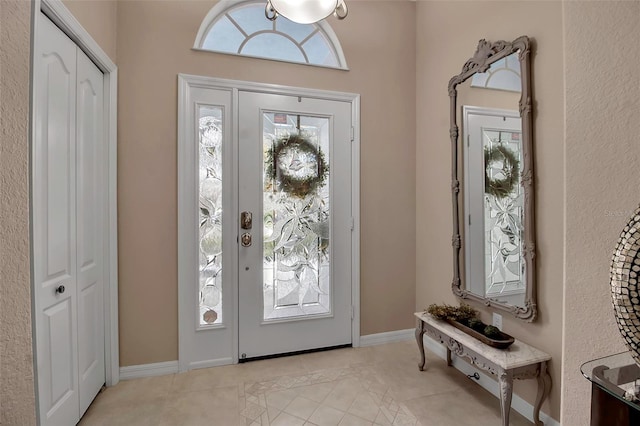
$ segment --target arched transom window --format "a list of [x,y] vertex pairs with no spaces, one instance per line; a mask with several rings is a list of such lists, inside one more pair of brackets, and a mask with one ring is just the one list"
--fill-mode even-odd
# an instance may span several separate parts
[[254,1],[222,0],[212,8],[202,23],[195,42],[194,49],[305,64],[342,69],[347,69],[346,61],[336,35],[328,24],[323,21],[312,24],[297,24],[281,16],[272,22],[265,17],[265,1]]

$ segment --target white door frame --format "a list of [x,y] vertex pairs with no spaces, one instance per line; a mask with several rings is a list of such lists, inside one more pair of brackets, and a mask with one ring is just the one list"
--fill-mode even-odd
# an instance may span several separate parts
[[[178,74],[178,101],[183,113],[189,108],[188,101],[189,87],[198,87],[232,91],[232,107],[237,111],[239,91],[248,91],[269,94],[293,96],[347,102],[351,103],[352,135],[352,151],[351,176],[352,196],[351,209],[353,218],[352,245],[352,258],[351,291],[353,311],[352,316],[352,347],[360,347],[360,95],[352,93],[338,92],[225,79],[184,74]],[[189,286],[180,285],[184,271],[188,271],[191,266],[190,260],[180,255],[184,250],[178,250],[179,312],[179,336],[193,327],[190,305],[193,300],[193,296],[185,293],[184,288]],[[189,369],[187,360],[191,360],[190,351],[186,340],[179,338],[179,371],[185,371]],[[238,133],[238,118],[235,112],[232,119],[232,144],[234,148],[234,160],[237,161]],[[233,326],[234,337],[233,362],[238,363],[238,331],[237,312],[235,312],[235,320]],[[185,114],[181,114],[179,109],[178,126],[178,139],[187,134],[187,122]],[[238,292],[236,287],[231,303],[238,307]],[[184,155],[179,144],[178,149],[179,162]],[[184,243],[179,231],[179,247]],[[184,222],[181,218],[179,209],[178,226]]]
[[[116,385],[119,381],[118,295],[117,232],[117,68],[115,64],[64,5],[61,0],[34,0],[31,23],[32,29],[32,64],[37,50],[35,46],[38,33],[38,16],[41,11],[63,31],[97,66],[104,74],[104,129],[108,153],[106,204],[108,208],[108,223],[104,233],[104,253],[107,258],[105,263],[107,271],[104,288],[105,338],[105,374],[107,387]],[[31,138],[35,135],[35,108],[38,86],[35,80],[32,65],[31,70],[32,91],[31,96]],[[31,230],[31,266],[32,332],[36,336],[35,323],[35,289],[33,265],[33,234]],[[33,340],[34,364],[37,396],[37,349],[35,336]],[[31,139],[31,150],[35,145]],[[29,174],[33,177],[33,169]]]

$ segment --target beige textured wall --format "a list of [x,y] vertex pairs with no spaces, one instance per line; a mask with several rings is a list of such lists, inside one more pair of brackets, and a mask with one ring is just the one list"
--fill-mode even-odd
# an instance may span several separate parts
[[116,62],[117,5],[118,0],[62,0],[64,4],[111,59]]
[[[416,194],[417,240],[416,309],[423,309],[432,303],[457,303],[451,291],[452,271],[452,215],[450,183],[449,100],[447,90],[448,80],[460,71],[466,60],[473,56],[479,39],[498,40],[511,40],[521,35],[529,35],[535,43],[532,60],[535,104],[534,114],[536,189],[538,288],[539,317],[535,323],[526,323],[504,314],[503,329],[519,339],[543,350],[553,357],[549,368],[554,382],[550,397],[541,410],[558,420],[560,416],[560,394],[562,347],[563,198],[563,100],[562,11],[560,2],[496,1],[417,2],[417,4],[417,91]],[[535,381],[516,381],[514,392],[532,403],[535,399]],[[491,322],[490,310],[478,305],[484,320]],[[450,28],[455,21],[455,32]]]
[[29,188],[28,184],[29,168],[29,91],[30,23],[31,3],[26,1],[0,1],[0,127],[1,131],[0,154],[0,425],[35,425],[35,403],[31,332],[30,260],[29,245]]
[[[411,327],[407,313],[413,309],[414,259],[403,249],[416,243],[417,309],[434,302],[454,302],[450,289],[451,273],[448,114],[447,81],[473,53],[478,39],[510,39],[525,33],[536,40],[533,64],[536,106],[535,123],[540,320],[530,325],[503,317],[506,331],[551,353],[554,385],[550,402],[542,409],[558,419],[562,386],[562,424],[569,426],[588,423],[589,385],[579,374],[580,363],[625,349],[613,319],[608,290],[608,262],[618,234],[636,205],[640,181],[638,101],[640,94],[634,41],[639,39],[640,2],[576,2],[564,3],[564,31],[558,2],[471,2],[419,2],[391,10],[388,3],[354,4],[347,22],[330,21],[343,43],[352,71],[347,73],[189,51],[199,22],[210,6],[204,3],[124,2],[120,4],[117,46],[122,52],[120,104],[121,336],[123,365],[169,360],[177,358],[175,157],[176,73],[182,72],[362,93],[362,210],[363,334]],[[0,148],[0,281],[2,285],[0,301],[0,424],[35,425],[30,321],[28,207],[28,78],[30,1],[0,1],[0,126],[3,130]],[[92,6],[74,1],[65,3],[114,60],[116,56],[114,2],[92,2]],[[417,242],[410,227],[389,222],[388,205],[411,216],[415,206]],[[518,383],[515,391],[531,400],[531,388]],[[417,47],[412,39],[414,7],[417,12]],[[566,144],[564,140],[563,92],[566,99]],[[410,81],[416,67],[417,99]],[[564,46],[566,93],[561,76]],[[386,297],[390,291],[400,297],[390,305]],[[449,22],[459,22],[456,33],[450,33]],[[418,127],[410,105],[416,100]],[[566,202],[566,242],[562,220]],[[376,21],[389,32],[376,31]],[[106,8],[98,15],[93,7]],[[565,275],[563,320],[563,271]],[[565,181],[566,199],[560,183]],[[415,157],[417,172],[410,165]],[[560,359],[565,369],[560,377]],[[411,142],[418,135],[415,149]]]
[[412,313],[415,303],[415,238],[413,226],[415,219],[415,2],[350,2],[350,15],[346,21],[329,20],[340,40],[350,68],[349,72],[202,52],[191,51],[197,30],[212,3],[199,1],[126,1],[118,3],[119,126],[119,175],[120,357],[122,366],[174,360],[178,358],[177,313],[177,209],[176,201],[177,74],[182,73],[358,93],[362,94],[361,215],[361,333],[367,334],[413,327]]
[[581,376],[579,366],[586,361],[626,350],[615,322],[609,287],[609,264],[617,238],[640,201],[640,143],[637,138],[640,133],[640,57],[635,52],[640,38],[640,2],[579,2],[567,1],[564,5],[566,108],[566,255],[564,309],[564,348],[562,392],[562,424],[566,426],[586,425],[589,421],[590,383]]

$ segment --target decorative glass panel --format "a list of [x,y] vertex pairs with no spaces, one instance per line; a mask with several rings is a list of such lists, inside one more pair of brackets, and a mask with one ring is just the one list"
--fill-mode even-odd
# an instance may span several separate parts
[[264,113],[263,118],[263,137],[264,151],[263,188],[264,240],[263,263],[264,319],[269,320],[296,317],[306,317],[331,313],[330,256],[330,199],[329,195],[330,121],[324,117],[314,117],[281,113]]
[[223,251],[222,230],[222,150],[223,130],[222,125],[223,111],[221,107],[209,106],[199,106],[199,113],[199,241],[199,277],[200,281],[199,294],[200,325],[222,324],[222,255]]
[[215,5],[221,10],[203,22],[201,26],[201,34],[194,47],[212,51],[275,60],[339,68],[347,68],[336,36],[327,23],[297,24],[280,15],[274,22],[265,18],[265,1],[233,4],[224,8],[220,5]]
[[519,171],[522,163],[521,142],[521,133],[517,131],[504,131],[483,129],[483,140],[485,164],[485,195],[484,210],[486,290],[487,297],[516,294],[525,292],[525,265],[521,248],[524,200]]

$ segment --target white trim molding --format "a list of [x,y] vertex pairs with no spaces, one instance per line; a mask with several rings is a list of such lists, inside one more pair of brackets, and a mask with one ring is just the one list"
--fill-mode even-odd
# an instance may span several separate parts
[[178,373],[178,361],[169,361],[165,362],[120,367],[119,375],[121,380],[128,380],[146,377],[160,376],[165,375]]
[[360,178],[361,174],[360,163],[361,142],[360,113],[361,109],[360,104],[360,95],[357,95],[352,98],[352,121],[353,131],[351,145],[352,143],[352,164],[351,168],[352,172],[352,206],[351,206],[353,222],[353,226],[351,238],[352,242],[351,276],[352,284],[352,346],[357,347],[361,346],[360,326],[360,280],[361,276],[360,263],[360,241],[361,227],[360,204]]
[[61,0],[40,0],[40,10],[60,28],[70,38],[74,41],[101,70],[106,74],[116,70],[116,66],[108,55],[103,50],[99,45],[81,25],[78,21],[66,7]]
[[[237,112],[240,92],[251,92],[347,102],[351,104],[352,139],[351,146],[352,161],[351,166],[351,212],[353,227],[351,235],[351,299],[352,305],[351,340],[352,346],[357,347],[361,345],[360,328],[360,166],[360,95],[353,93],[338,92],[225,79],[183,74],[178,74],[178,131],[179,139],[189,137],[189,121],[187,113],[194,101],[189,93],[193,89],[202,89],[210,91],[226,91],[232,94],[231,105],[227,105],[232,117],[233,160],[234,164],[238,161],[238,137],[239,120]],[[194,299],[186,290],[193,278],[188,274],[192,267],[186,255],[193,245],[186,240],[181,228],[187,226],[182,207],[190,203],[180,194],[187,194],[192,185],[184,185],[186,176],[178,170],[179,221],[178,244],[179,248],[178,271],[179,288],[178,292],[179,344],[179,371],[238,362],[238,334],[237,313],[232,317],[237,319],[229,324],[233,332],[233,358],[212,355],[211,351],[204,351],[213,359],[205,359],[193,355],[194,345],[189,336],[193,327],[193,316],[189,313]],[[178,164],[193,165],[193,159],[188,158],[184,143],[179,143]],[[228,300],[235,308],[238,304],[238,286],[234,285],[233,300]],[[235,212],[232,217],[238,218],[237,203],[232,206]],[[233,184],[235,191],[239,191],[237,177],[233,175],[236,180]],[[238,267],[237,260],[234,260],[234,272]],[[237,281],[237,276],[233,276],[233,282]]]
[[[108,387],[118,384],[120,374],[119,359],[118,304],[117,221],[117,81],[118,77],[117,66],[66,7],[61,0],[35,0],[33,7],[32,20],[32,40],[37,40],[38,26],[36,19],[40,10],[59,27],[96,65],[104,74],[104,97],[105,131],[108,143],[107,207],[108,211],[107,226],[105,230],[105,252],[108,256],[105,292],[105,349],[106,383]],[[35,119],[31,122],[31,133],[34,134]],[[32,106],[35,101],[35,92],[32,88]],[[32,48],[33,56],[36,49]]]
[[[400,330],[379,333],[361,336],[360,339],[359,346],[362,347],[378,345],[402,341],[406,341],[414,339],[414,329],[406,329]],[[353,345],[354,347],[357,345]]]
[[233,358],[221,358],[219,359],[210,360],[195,362],[193,362],[188,365],[188,370],[199,369],[222,366],[237,363],[237,360]]
[[[477,382],[480,386],[497,398],[500,399],[500,390],[497,381],[491,376],[476,368],[464,360],[452,354],[452,366],[467,376],[477,373],[480,378]],[[533,415],[534,407],[528,402],[516,394],[513,394],[511,405],[512,409],[519,413],[533,423]],[[424,334],[424,344],[426,348],[439,357],[446,360],[447,356],[446,349],[443,345]],[[540,414],[540,420],[547,426],[561,426],[559,422],[552,418],[547,414],[541,411]],[[428,361],[425,367],[426,372],[428,369]]]

